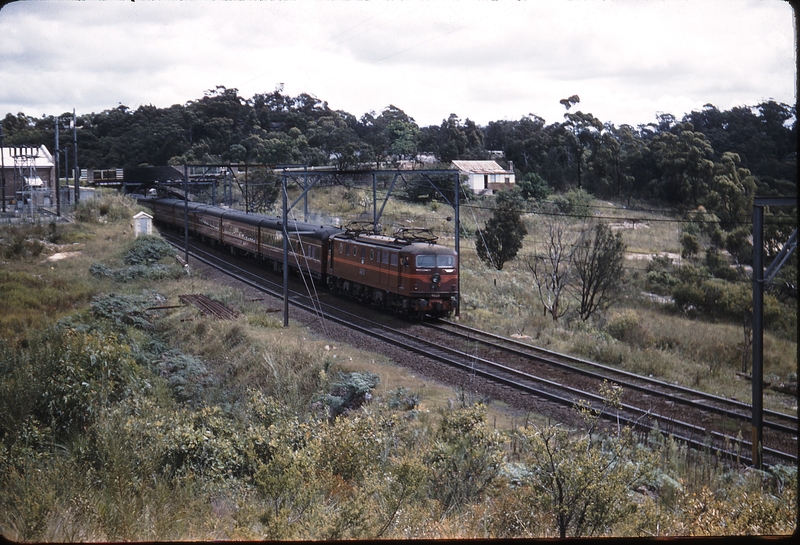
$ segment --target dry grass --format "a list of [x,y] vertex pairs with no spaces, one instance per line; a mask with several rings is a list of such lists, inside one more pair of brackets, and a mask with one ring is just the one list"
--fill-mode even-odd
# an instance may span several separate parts
[[[557,322],[544,316],[542,304],[526,264],[527,256],[542,251],[542,243],[552,216],[532,214],[525,217],[529,233],[516,260],[506,263],[502,271],[497,271],[477,259],[472,241],[462,241],[461,318],[463,323],[506,335],[518,334],[530,336],[530,343],[553,350],[622,367],[628,370],[746,401],[751,397],[749,382],[737,378],[736,372],[741,370],[744,339],[742,325],[691,318],[677,313],[669,306],[650,302],[637,291],[637,282],[628,282],[626,296],[602,318],[583,323],[570,313]],[[640,258],[627,260],[625,267],[629,279],[644,272],[651,255],[671,254],[676,264],[680,263],[678,235],[682,224],[670,220],[670,215],[653,212],[632,212],[606,202],[596,202],[604,208],[595,208],[595,213],[604,217],[642,217],[638,223],[610,220],[622,233],[630,256]],[[765,376],[782,382],[797,375],[797,347],[795,343],[765,332]],[[605,328],[613,314],[626,311],[636,312],[643,329],[641,337],[632,342],[620,342],[609,335]],[[765,395],[765,404],[774,409],[792,413],[797,411],[796,401],[770,392]],[[567,220],[567,234],[573,241],[586,224],[578,219]]]

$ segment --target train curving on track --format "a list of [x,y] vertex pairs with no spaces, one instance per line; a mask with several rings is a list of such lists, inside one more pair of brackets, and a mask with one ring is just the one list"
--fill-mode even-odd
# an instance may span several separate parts
[[[289,260],[288,267],[295,272],[310,276],[336,292],[400,313],[419,316],[447,317],[456,309],[458,301],[458,257],[454,249],[436,243],[436,237],[427,229],[400,229],[393,236],[375,235],[372,223],[353,222],[344,229],[289,220],[287,227]],[[182,229],[188,220],[188,231],[206,241],[229,247],[233,253],[246,254],[260,259],[276,270],[283,269],[283,219],[202,204],[167,198],[144,198],[139,203],[151,208],[156,224]]]

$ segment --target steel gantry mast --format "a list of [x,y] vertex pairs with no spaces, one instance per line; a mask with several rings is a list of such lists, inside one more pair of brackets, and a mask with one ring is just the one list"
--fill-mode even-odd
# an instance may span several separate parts
[[754,201],[753,222],[753,330],[752,353],[752,452],[754,464],[759,470],[763,468],[763,332],[764,294],[765,288],[774,278],[796,247],[797,228],[766,271],[764,271],[764,208],[768,206],[797,206],[797,197],[756,197]]

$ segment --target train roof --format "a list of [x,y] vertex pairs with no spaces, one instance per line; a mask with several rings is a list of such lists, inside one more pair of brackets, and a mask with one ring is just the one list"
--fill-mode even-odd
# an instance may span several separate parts
[[338,241],[351,241],[400,250],[407,251],[411,253],[456,253],[452,248],[430,242],[415,242],[391,236],[363,233],[356,235],[349,235],[343,231],[333,236]]
[[[188,202],[188,209],[193,212],[199,211],[210,216],[217,217],[256,227],[263,226],[276,230],[282,230],[282,218],[255,213],[247,213],[239,210],[224,208],[208,204]],[[291,220],[287,220],[287,227],[289,234],[296,233],[311,237],[324,239],[344,231],[340,228]],[[141,203],[145,205],[149,203],[171,207],[178,206],[182,207],[187,206],[184,200],[176,199],[160,198],[162,199],[140,199]]]
[[456,253],[454,249],[446,246],[430,243],[411,243],[403,248],[404,253],[408,253],[413,255],[422,254],[451,255],[455,255]]

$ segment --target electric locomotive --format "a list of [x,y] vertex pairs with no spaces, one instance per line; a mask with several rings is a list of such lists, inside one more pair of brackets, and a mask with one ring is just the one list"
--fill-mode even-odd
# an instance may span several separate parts
[[[311,276],[334,291],[391,310],[411,315],[439,317],[449,315],[458,305],[458,260],[455,250],[435,243],[437,238],[427,229],[400,229],[392,236],[373,234],[374,227],[371,223],[353,222],[345,229],[293,221],[288,223],[289,247],[289,265],[294,271]],[[283,266],[283,231],[281,219],[198,203],[187,203],[178,199],[160,199],[146,198],[139,201],[153,210],[155,222],[176,228],[184,227],[188,208],[189,232],[205,241],[224,245],[234,253],[248,254],[268,263],[278,272]]]
[[428,229],[400,229],[392,236],[373,234],[370,229],[372,224],[354,227],[352,223],[343,233],[334,234],[329,238],[331,259],[327,275],[328,285],[334,290],[395,311],[411,314],[441,316],[448,315],[456,308],[458,295],[457,256],[453,249],[436,244],[436,238]]

